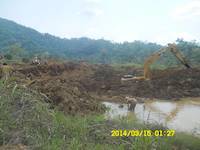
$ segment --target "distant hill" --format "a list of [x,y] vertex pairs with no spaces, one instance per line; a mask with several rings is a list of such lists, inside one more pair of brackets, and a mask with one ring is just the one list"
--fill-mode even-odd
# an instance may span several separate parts
[[[130,63],[141,64],[144,62],[145,58],[163,46],[154,43],[150,43],[139,41],[119,43],[113,43],[109,41],[101,39],[95,40],[83,37],[84,38],[75,38],[69,39],[56,37],[47,33],[41,33],[35,30],[18,24],[12,21],[6,19],[0,18],[0,49],[1,53],[7,53],[11,49],[15,49],[16,45],[24,50],[24,56],[42,55],[46,55],[55,57],[59,57],[71,60],[86,60],[93,63],[99,63],[114,64],[112,63],[123,64]],[[199,63],[200,61],[200,50],[198,44],[194,42],[188,42],[181,40],[177,40],[178,44],[181,49],[185,55],[192,59],[192,61]],[[168,65],[173,65],[178,63],[172,56],[165,55],[167,56],[162,60],[160,60],[161,64]]]

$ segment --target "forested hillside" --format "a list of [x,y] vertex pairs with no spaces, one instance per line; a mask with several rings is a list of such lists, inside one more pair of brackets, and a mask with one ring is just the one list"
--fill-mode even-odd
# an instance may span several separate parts
[[[80,38],[64,39],[51,35],[47,33],[43,34],[35,30],[18,24],[12,21],[0,18],[0,51],[9,58],[17,57],[17,55],[24,57],[31,57],[35,55],[38,55],[42,57],[60,57],[65,59],[74,60],[86,60],[93,63],[118,64],[143,64],[144,60],[151,54],[155,51],[159,50],[162,46],[158,44],[154,43],[150,43],[139,41],[119,43],[114,43],[103,39],[95,40],[87,38]],[[180,49],[192,63],[196,64],[200,64],[200,48],[197,42],[187,42],[179,38],[177,41],[178,46]],[[178,64],[178,63],[172,54],[166,53],[160,61],[159,59],[159,64],[167,66],[172,66]]]

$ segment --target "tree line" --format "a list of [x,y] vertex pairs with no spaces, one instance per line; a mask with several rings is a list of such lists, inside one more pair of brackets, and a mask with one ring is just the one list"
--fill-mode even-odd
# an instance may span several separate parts
[[[159,50],[163,46],[156,43],[145,42],[140,41],[117,43],[102,39],[97,40],[91,39],[85,37],[81,38],[71,38],[73,39],[60,38],[46,33],[44,34],[37,31],[33,29],[20,25],[12,21],[0,18],[0,53],[4,54],[7,59],[13,59],[22,58],[27,59],[32,57],[36,55],[38,56],[47,58],[52,57],[65,59],[70,60],[81,60],[87,61],[91,63],[114,64],[143,64],[146,58],[154,52]],[[200,64],[200,45],[195,41],[185,41],[182,39],[177,39],[176,43],[181,52],[183,53],[190,62],[196,65]],[[158,63],[159,65],[168,66],[172,66],[179,65],[179,63],[171,53],[167,52],[161,58]]]

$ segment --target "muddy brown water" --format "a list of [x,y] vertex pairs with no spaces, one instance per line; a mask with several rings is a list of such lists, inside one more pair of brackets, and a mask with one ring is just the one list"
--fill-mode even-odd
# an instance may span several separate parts
[[169,128],[170,129],[174,129],[178,131],[185,132],[193,133],[199,135],[200,135],[200,98],[190,98],[186,99],[182,99],[181,101],[164,101],[159,100],[149,101],[144,103],[140,103],[136,105],[136,107],[134,111],[129,111],[128,108],[127,104],[123,104],[110,102],[102,102],[109,108],[105,114],[106,118],[113,119],[119,117],[126,117],[130,119],[131,118],[136,118],[141,121],[143,122],[156,123],[161,124]]

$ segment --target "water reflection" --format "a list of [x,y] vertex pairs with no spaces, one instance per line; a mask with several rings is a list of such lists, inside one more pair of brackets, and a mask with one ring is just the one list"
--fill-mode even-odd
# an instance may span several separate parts
[[117,117],[121,116],[122,117],[135,117],[142,121],[146,122],[163,124],[171,129],[175,129],[181,131],[186,131],[190,132],[197,131],[199,135],[200,133],[200,98],[192,100],[194,99],[187,100],[189,99],[178,101],[173,102],[169,101],[149,101],[141,104],[137,104],[135,108],[135,111],[133,112],[128,111],[128,107],[127,104],[123,104],[123,108],[119,103],[104,102],[105,105],[111,109],[105,113],[106,117],[111,119]]

